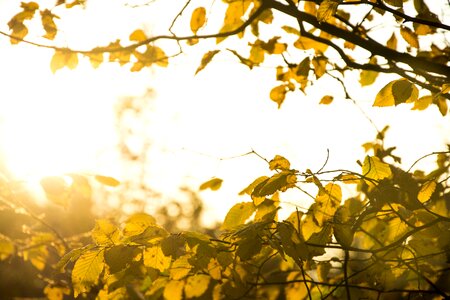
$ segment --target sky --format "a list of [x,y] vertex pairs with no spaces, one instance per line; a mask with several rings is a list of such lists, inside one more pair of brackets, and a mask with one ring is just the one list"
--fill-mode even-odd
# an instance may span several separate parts
[[[196,190],[201,183],[213,177],[225,179],[221,190],[199,192],[205,202],[210,220],[223,219],[225,210],[238,202],[251,200],[236,194],[257,177],[270,174],[266,163],[255,155],[240,156],[253,150],[270,160],[277,154],[287,157],[294,168],[303,171],[307,169],[318,170],[326,160],[328,149],[330,154],[326,168],[361,171],[355,160],[363,160],[365,155],[362,144],[375,138],[376,131],[368,116],[380,130],[388,123],[391,127],[386,138],[387,145],[398,146],[396,154],[403,157],[405,166],[411,165],[418,157],[433,151],[445,150],[445,143],[450,143],[450,121],[441,116],[436,107],[420,112],[410,110],[410,106],[404,105],[395,108],[375,108],[371,106],[377,91],[395,77],[380,77],[373,86],[362,88],[357,85],[358,73],[351,74],[353,84],[348,86],[358,105],[344,98],[339,85],[320,79],[304,96],[301,92],[289,93],[280,110],[269,98],[270,89],[276,85],[274,70],[268,67],[249,70],[230,55],[219,54],[205,70],[193,76],[203,54],[214,44],[206,41],[186,50],[173,60],[167,69],[157,67],[132,74],[127,68],[112,64],[104,64],[94,71],[86,59],[81,59],[78,67],[73,71],[65,69],[53,74],[48,67],[53,51],[28,45],[11,46],[6,38],[0,36],[0,130],[1,152],[6,165],[15,178],[37,182],[41,176],[78,172],[109,175],[121,180],[128,176],[117,161],[114,106],[126,96],[140,96],[149,88],[154,90],[149,126],[145,131],[151,141],[147,184],[171,197],[177,197],[179,186],[186,185]],[[142,9],[123,8],[124,1],[90,0],[86,10],[74,10],[72,15],[62,16],[60,43],[85,48],[108,44],[119,36],[126,37],[136,28],[144,28],[148,33],[165,31],[172,18],[162,14],[160,1]],[[0,30],[7,32],[7,21],[19,9],[20,1],[0,1]],[[282,199],[306,208],[311,200],[303,194],[287,193]],[[320,98],[325,94],[335,95],[335,99],[331,105],[319,105]],[[42,32],[32,31],[29,39],[38,39]]]

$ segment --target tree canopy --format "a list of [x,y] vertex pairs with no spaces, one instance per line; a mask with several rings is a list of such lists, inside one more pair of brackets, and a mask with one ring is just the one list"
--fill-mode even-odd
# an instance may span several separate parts
[[[228,211],[220,228],[210,231],[197,229],[170,232],[151,214],[139,212],[126,216],[93,219],[87,212],[81,217],[77,207],[92,205],[92,187],[99,184],[112,188],[121,184],[117,179],[103,175],[67,174],[41,179],[41,185],[49,201],[69,216],[81,218],[76,228],[59,228],[56,221],[50,221],[35,212],[22,184],[0,177],[0,214],[16,216],[17,220],[11,228],[0,227],[0,260],[4,269],[8,263],[29,262],[41,280],[37,293],[51,299],[77,298],[100,299],[392,299],[431,299],[450,297],[449,257],[450,253],[450,144],[445,151],[431,151],[410,166],[403,166],[392,145],[385,144],[386,126],[373,140],[363,145],[368,155],[358,158],[359,170],[327,169],[327,162],[318,170],[296,170],[288,159],[279,154],[268,160],[255,151],[248,153],[265,161],[269,173],[244,184],[240,195],[247,195],[247,201],[237,203]],[[411,103],[412,109],[423,110],[435,104],[443,116],[447,115],[450,96],[449,66],[450,46],[447,39],[450,27],[444,21],[450,10],[448,3],[442,3],[438,11],[425,0],[386,0],[338,1],[262,0],[186,1],[175,9],[169,4],[163,13],[172,18],[167,31],[150,33],[138,27],[128,35],[91,49],[80,49],[63,43],[58,29],[64,18],[59,16],[81,8],[93,0],[58,1],[50,6],[34,2],[22,2],[8,23],[9,32],[0,32],[14,44],[26,43],[55,52],[48,65],[54,73],[63,68],[75,69],[80,59],[89,59],[94,69],[108,62],[118,63],[134,72],[150,67],[170,67],[171,60],[189,47],[198,47],[205,40],[215,41],[203,55],[195,74],[203,71],[217,55],[231,55],[250,69],[272,63],[278,84],[272,88],[268,97],[281,108],[287,93],[306,92],[316,80],[327,78],[339,82],[346,96],[349,84],[372,85],[382,72],[399,76],[373,95],[373,105],[383,107]],[[308,209],[295,207],[286,220],[279,217],[284,192],[294,190],[313,201]],[[221,191],[222,178],[212,178],[199,186],[199,190]],[[28,29],[34,19],[42,29],[43,39],[29,39]],[[432,171],[425,171],[417,166],[428,158],[434,159]],[[325,95],[320,104],[331,104],[334,95]],[[160,45],[163,40],[173,41],[174,47]],[[354,193],[347,198],[342,191],[348,187]],[[356,72],[359,78],[358,84],[350,75]],[[314,194],[304,187],[313,187]],[[154,1],[140,5],[154,5]]]

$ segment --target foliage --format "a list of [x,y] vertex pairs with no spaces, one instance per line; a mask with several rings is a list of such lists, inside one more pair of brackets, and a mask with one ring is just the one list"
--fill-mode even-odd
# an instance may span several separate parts
[[[181,299],[185,298],[222,299],[253,298],[271,299],[382,298],[449,298],[450,204],[450,151],[436,152],[421,158],[407,170],[401,168],[401,158],[393,154],[394,147],[384,148],[384,129],[374,142],[364,144],[367,153],[358,170],[325,170],[326,164],[318,171],[293,169],[288,159],[279,155],[267,162],[271,176],[260,176],[241,191],[248,196],[248,201],[235,204],[226,215],[220,229],[210,234],[194,231],[170,231],[158,224],[155,217],[142,212],[122,218],[97,219],[86,235],[84,230],[62,234],[59,227],[49,223],[24,201],[21,184],[0,177],[0,208],[20,220],[25,216],[27,221],[7,230],[1,227],[0,242],[0,260],[5,264],[18,259],[31,265],[45,284],[40,290],[50,299],[61,299],[65,297],[107,299]],[[434,104],[444,116],[448,111],[450,68],[448,64],[449,46],[438,42],[438,37],[450,29],[429,7],[424,0],[407,1],[383,0],[344,1],[334,0],[310,1],[288,0],[226,0],[223,4],[223,21],[217,29],[208,23],[211,6],[193,6],[190,0],[174,17],[173,24],[182,21],[192,34],[182,35],[173,32],[150,35],[138,27],[125,40],[121,38],[86,51],[59,45],[59,12],[86,5],[85,1],[58,0],[55,7],[43,7],[35,2],[21,3],[21,10],[8,21],[10,33],[0,32],[9,37],[12,44],[28,43],[55,51],[49,66],[54,73],[64,68],[74,69],[84,56],[96,68],[106,61],[119,63],[136,72],[148,67],[167,67],[172,57],[178,55],[158,46],[160,40],[171,40],[179,44],[180,48],[196,45],[202,40],[215,39],[216,45],[204,54],[195,74],[201,72],[218,55],[231,55],[250,69],[274,62],[277,85],[270,90],[269,98],[281,107],[288,93],[300,90],[304,92],[317,80],[328,77],[339,81],[349,99],[344,80],[348,74],[358,72],[360,86],[372,85],[382,73],[393,73],[400,77],[386,84],[374,98],[373,106],[395,106],[413,102],[413,109],[423,110]],[[121,184],[117,179],[102,175],[67,174],[42,179],[41,184],[48,200],[65,210],[80,206],[80,200],[90,200],[94,181],[112,188]],[[283,192],[296,190],[314,201],[308,209],[296,208],[284,221],[279,218]],[[28,40],[28,22],[40,16],[44,37],[53,45]],[[412,167],[428,156],[436,157],[436,169],[427,173]],[[380,37],[373,29],[385,17],[398,22]],[[223,179],[212,178],[201,185],[199,189],[219,190]],[[324,95],[320,103],[325,105],[333,103],[333,95]],[[342,191],[347,184],[354,194],[347,198]],[[189,11],[188,21],[180,17]]]

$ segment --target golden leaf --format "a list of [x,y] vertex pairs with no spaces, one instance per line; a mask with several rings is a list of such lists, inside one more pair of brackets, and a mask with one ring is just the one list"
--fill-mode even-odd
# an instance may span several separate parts
[[210,51],[204,54],[201,60],[201,62],[195,73],[195,75],[204,69],[210,62],[215,55],[221,51],[219,50],[212,50],[214,51]]
[[197,7],[193,12],[191,17],[190,24],[191,31],[195,34],[196,34],[199,29],[204,26],[204,25],[206,21],[206,9],[203,7]]
[[67,67],[70,69],[75,69],[78,64],[78,57],[77,53],[75,53],[69,50],[55,50],[55,52],[52,58],[50,63],[50,67],[53,73],[62,68]]
[[320,4],[316,15],[319,22],[324,22],[330,20],[335,13],[339,4],[339,0],[323,0]]
[[107,185],[105,186],[115,187],[121,184],[120,183],[118,180],[114,179],[116,178],[100,175],[95,175],[95,179],[102,184]]
[[435,181],[426,181],[422,186],[419,192],[417,197],[419,201],[423,203],[429,200],[434,192],[436,188],[437,185]]
[[67,287],[59,286],[55,286],[47,285],[44,289],[44,293],[46,296],[48,300],[62,300],[64,299],[64,295],[70,295],[70,289]]
[[147,37],[142,29],[137,29],[131,33],[129,37],[130,41],[142,42],[146,40],[147,38]]
[[276,155],[269,163],[269,169],[272,170],[289,170],[290,168],[290,163],[287,159],[282,156],[278,155]]
[[[375,71],[369,70],[362,70],[360,74],[360,78],[359,83],[360,81],[361,86],[366,86],[370,85],[374,83],[379,74],[380,73]],[[374,56],[370,59],[369,64],[375,65],[377,64],[377,60],[375,56]]]
[[184,287],[185,294],[188,299],[196,297],[199,297],[205,293],[208,288],[210,281],[210,277],[206,275],[200,274],[192,276],[191,276],[187,278],[186,283]]
[[119,242],[120,238],[120,232],[118,228],[108,220],[104,219],[100,219],[95,221],[95,226],[91,233],[93,239],[97,245],[114,245]]
[[255,205],[251,202],[242,202],[234,205],[228,212],[221,227],[222,230],[229,230],[234,228],[245,223],[246,220],[253,214],[255,210]]
[[126,236],[133,236],[138,235],[143,232],[149,227],[152,226],[156,225],[156,221],[152,216],[145,213],[136,213],[132,215],[125,221],[125,225],[123,230],[123,234]]
[[418,90],[416,86],[412,83],[407,80],[402,78],[397,80],[392,81],[386,85],[380,90],[376,96],[373,106],[381,106],[379,107],[398,105],[402,103],[406,103],[415,102],[418,97]]
[[91,250],[87,251],[80,256],[75,263],[72,272],[72,281],[74,292],[74,296],[78,297],[79,294],[88,292],[93,286],[97,284],[100,275],[105,265],[104,260],[104,250],[103,248],[99,250]]
[[395,33],[392,33],[391,37],[390,37],[386,43],[386,46],[391,49],[396,50],[397,48],[397,39]]
[[284,85],[280,85],[275,87],[270,91],[270,99],[278,104],[278,108],[280,108],[285,98],[287,91],[286,86]]
[[219,178],[213,178],[201,184],[199,188],[200,192],[202,190],[209,189],[213,191],[219,190],[222,184],[223,180]]
[[392,176],[392,173],[389,165],[383,162],[377,157],[373,156],[374,157],[367,156],[366,157],[362,166],[362,173],[365,177],[379,181],[385,178],[388,178]]
[[319,103],[319,104],[323,104],[326,105],[331,104],[334,98],[335,97],[328,95],[324,95],[326,96],[323,96]]
[[400,33],[403,38],[410,46],[418,49],[420,46],[419,47],[419,42],[417,34],[413,32],[410,28],[403,26],[400,29]]
[[44,36],[46,38],[52,40],[54,39],[57,33],[57,27],[54,21],[54,18],[59,18],[59,17],[53,14],[47,9],[43,11],[41,11],[41,18],[42,24],[46,33]]
[[415,101],[412,110],[424,110],[430,106],[433,102],[433,96],[429,95],[421,97]]
[[171,259],[170,257],[165,256],[161,249],[162,248],[158,246],[154,246],[152,247],[148,247],[144,252],[144,264],[146,267],[150,267],[158,270],[162,272],[163,272],[170,267]]
[[318,57],[314,57],[312,60],[312,64],[314,68],[314,72],[316,76],[317,80],[318,79],[323,76],[326,72],[326,67],[328,60],[326,57],[320,56]]
[[184,281],[170,280],[167,284],[164,289],[163,295],[164,299],[169,300],[182,300],[183,298],[183,289],[185,285]]

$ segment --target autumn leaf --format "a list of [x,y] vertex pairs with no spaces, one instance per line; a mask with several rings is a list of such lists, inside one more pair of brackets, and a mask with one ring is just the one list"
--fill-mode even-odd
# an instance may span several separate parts
[[170,257],[165,256],[161,249],[162,248],[158,246],[155,246],[147,248],[144,252],[144,264],[146,267],[150,267],[158,270],[161,272],[163,272],[170,267],[171,259]]
[[[374,83],[379,74],[380,73],[375,71],[369,70],[362,70],[360,74],[360,78],[359,83],[360,81],[361,86],[366,86],[370,85]],[[376,65],[377,65],[377,60],[375,56],[374,56],[370,59],[369,64]]]
[[4,260],[11,256],[14,252],[15,249],[14,244],[9,238],[0,234],[0,261]]
[[145,213],[134,213],[136,214],[132,214],[125,222],[125,225],[123,230],[123,234],[126,236],[135,236],[140,234],[144,232],[148,227],[156,225],[156,219],[151,216]]
[[411,47],[415,48],[419,48],[419,42],[417,34],[410,29],[410,28],[403,26],[400,29],[400,33],[403,38]]
[[119,242],[120,236],[120,232],[118,228],[108,220],[104,219],[99,219],[101,220],[96,220],[95,226],[91,233],[93,239],[97,245],[113,245]]
[[368,178],[378,181],[392,176],[392,173],[389,165],[381,161],[378,157],[374,156],[366,156],[362,166],[362,175],[363,175]]
[[422,186],[419,192],[417,197],[420,202],[423,203],[428,201],[431,197],[435,190],[437,185],[435,181],[426,181]]
[[70,295],[70,288],[69,288],[65,286],[57,286],[47,285],[44,289],[44,291],[43,291],[46,296],[48,300],[62,300],[64,299],[64,295]]
[[389,48],[395,50],[397,49],[397,39],[395,33],[392,33],[391,37],[387,40],[386,45]]
[[421,97],[414,102],[414,107],[413,105],[412,110],[424,110],[430,106],[433,102],[433,96],[429,95]]
[[234,205],[228,212],[221,227],[221,230],[230,230],[240,225],[244,224],[247,219],[253,214],[255,210],[255,205],[251,202],[242,202]]
[[196,34],[199,29],[204,26],[204,25],[206,21],[206,9],[203,7],[197,7],[193,12],[191,17],[190,24],[191,31],[195,34]]
[[266,176],[261,176],[256,179],[250,184],[240,192],[239,191],[239,195],[243,195],[246,194],[251,195],[255,187],[259,185],[262,182],[268,179],[270,177]]
[[212,59],[216,54],[220,52],[220,50],[212,50],[214,51],[210,51],[204,54],[201,60],[201,62],[195,73],[195,75],[201,71],[210,63]]
[[95,175],[95,179],[102,184],[107,185],[105,186],[116,187],[121,184],[120,183],[119,181],[112,177],[100,175]]
[[137,29],[131,33],[129,37],[130,41],[142,42],[146,40],[147,40],[147,36],[145,34],[143,30],[139,29]]
[[276,155],[269,163],[269,169],[272,170],[289,170],[290,168],[290,163],[287,159],[282,156],[278,155]]
[[382,0],[385,2],[390,5],[397,7],[403,7],[403,0]]
[[287,91],[286,86],[285,84],[274,87],[270,92],[270,99],[278,104],[278,108],[280,108],[285,99]]
[[319,103],[320,104],[322,104],[327,105],[332,103],[334,98],[335,97],[328,95],[324,95],[326,96],[323,96]]
[[398,105],[402,103],[406,103],[415,102],[418,97],[418,90],[416,86],[412,83],[407,80],[408,79],[401,79],[395,80],[390,82],[380,90],[376,96],[373,106],[381,106],[379,107],[388,106],[394,106]]
[[187,278],[186,283],[184,287],[184,291],[186,296],[188,299],[196,297],[199,297],[205,293],[208,288],[210,281],[210,277],[206,275],[200,274],[192,276],[191,276]]
[[46,38],[52,40],[54,39],[57,33],[57,27],[54,21],[55,18],[59,18],[59,17],[53,14],[47,9],[43,11],[41,11],[41,18],[43,27],[46,32],[47,33],[43,36]]
[[167,284],[164,289],[163,297],[167,300],[182,300],[183,298],[183,289],[185,285],[185,281],[172,280],[167,283]]
[[330,20],[331,18],[335,13],[340,2],[339,0],[323,0],[320,4],[320,5],[317,11],[317,18],[319,22],[324,22]]
[[77,67],[78,63],[78,54],[69,50],[55,50],[55,52],[51,60],[50,65],[51,70],[54,74],[57,70],[67,67],[70,69],[74,69]]
[[98,283],[99,277],[104,267],[104,248],[97,250],[91,250],[87,251],[80,256],[75,263],[72,272],[72,281],[74,292],[74,296],[77,297],[81,294],[89,292],[93,286],[94,286]]
[[223,180],[219,178],[213,178],[201,184],[199,188],[200,191],[204,190],[209,189],[213,191],[217,191],[221,187]]

